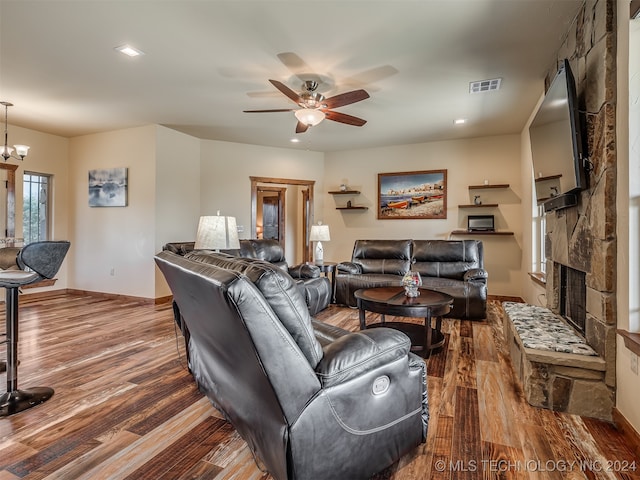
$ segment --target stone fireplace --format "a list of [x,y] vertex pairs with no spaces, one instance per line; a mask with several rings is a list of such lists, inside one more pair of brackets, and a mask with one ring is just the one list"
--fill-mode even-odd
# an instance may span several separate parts
[[616,2],[612,0],[593,0],[584,3],[556,56],[556,60],[547,73],[547,86],[554,77],[563,59],[568,58],[575,77],[578,97],[578,108],[584,117],[589,165],[588,188],[579,193],[578,205],[546,213],[545,251],[546,255],[546,310],[535,315],[563,323],[562,316],[578,333],[578,337],[567,325],[568,336],[586,345],[578,351],[559,346],[549,351],[524,342],[510,314],[505,316],[505,338],[516,373],[522,383],[525,396],[532,405],[570,413],[610,420],[615,405],[616,361],[616,138],[615,108],[616,104]]
[[[597,416],[609,419],[615,403],[616,311],[616,143],[615,105],[616,101],[616,66],[615,2],[611,0],[597,0],[592,2],[586,2],[569,32],[568,36],[557,55],[557,61],[568,58],[576,78],[579,110],[585,112],[589,162],[592,168],[589,174],[589,188],[581,192],[577,206],[547,213],[546,249],[547,261],[546,295],[547,307],[555,313],[568,317],[603,361],[604,369],[600,378],[594,377],[588,381],[594,383],[588,393],[589,401],[597,403]],[[557,73],[555,67],[548,72],[547,82]]]

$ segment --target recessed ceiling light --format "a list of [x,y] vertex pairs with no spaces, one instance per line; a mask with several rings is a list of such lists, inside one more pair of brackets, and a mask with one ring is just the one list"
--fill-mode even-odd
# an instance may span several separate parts
[[458,118],[460,119],[456,119],[452,122],[456,125],[461,125],[466,123],[467,121],[467,120],[463,118]]
[[125,44],[114,48],[116,50],[130,57],[134,57],[142,55],[145,53],[129,45]]
[[471,82],[469,85],[469,92],[473,94],[474,93],[480,93],[490,91],[494,91],[499,89],[501,85],[502,78],[497,78],[493,79]]
[[290,141],[292,143],[298,143],[301,141],[297,138],[291,138]]

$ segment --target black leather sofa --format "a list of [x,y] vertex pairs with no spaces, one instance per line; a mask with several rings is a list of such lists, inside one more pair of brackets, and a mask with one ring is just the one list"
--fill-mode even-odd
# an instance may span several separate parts
[[390,465],[425,440],[428,421],[426,370],[423,360],[411,353],[409,338],[397,330],[381,328],[352,333],[313,320],[294,280],[283,270],[268,262],[207,251],[194,251],[183,256],[164,250],[154,258],[173,292],[177,315],[181,315],[185,326],[190,369],[200,389],[246,441],[258,460],[275,479],[366,479]]
[[402,277],[409,270],[418,271],[422,277],[423,287],[449,294],[454,298],[453,308],[447,316],[464,319],[481,319],[486,317],[487,277],[483,262],[483,243],[477,240],[356,240],[351,261],[338,264],[335,291],[336,303],[353,307],[357,304],[353,294],[358,289],[401,284]]
[[[332,297],[331,284],[328,278],[322,276],[319,268],[313,265],[305,264],[289,267],[284,254],[284,250],[277,240],[265,239],[242,239],[240,243],[240,250],[223,250],[223,252],[236,256],[259,259],[269,262],[288,272],[297,282],[304,296],[311,315],[314,315],[328,307]],[[180,255],[185,255],[194,250],[195,242],[172,242],[164,245],[162,250],[167,250]]]

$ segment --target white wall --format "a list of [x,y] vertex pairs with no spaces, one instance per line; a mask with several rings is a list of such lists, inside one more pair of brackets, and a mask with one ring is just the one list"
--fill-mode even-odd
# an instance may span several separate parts
[[[68,209],[70,204],[69,185],[69,140],[65,138],[9,125],[9,144],[25,144],[30,146],[29,155],[21,162],[11,160],[7,163],[14,163],[19,165],[16,175],[15,237],[23,237],[23,223],[22,219],[23,209],[23,174],[25,170],[33,172],[53,175],[52,206],[52,225],[51,238],[55,240],[70,240],[70,226]],[[56,277],[57,281],[54,287],[50,287],[47,289],[63,289],[68,287],[69,267],[70,261],[74,254],[75,245],[72,241],[70,250]]]
[[[70,203],[68,214],[72,221],[71,238],[74,249],[71,265],[70,288],[148,298],[155,298],[155,268],[153,257],[156,252],[156,223],[155,219],[156,185],[156,125],[142,127],[71,138],[70,143]],[[88,170],[114,167],[128,167],[128,207],[88,207]],[[114,275],[109,274],[113,268]]]
[[[477,236],[483,241],[485,252],[485,267],[489,273],[488,291],[492,295],[521,296],[522,232],[521,209],[522,189],[521,185],[520,138],[517,134],[474,139],[438,142],[327,153],[325,157],[325,190],[315,195],[325,198],[324,221],[331,229],[331,242],[323,243],[326,261],[342,261],[350,259],[355,239],[448,239],[452,230],[466,229],[466,215],[471,214],[495,214],[496,229],[513,231],[515,236]],[[447,218],[426,220],[377,220],[377,205],[378,173],[421,171],[447,169]],[[341,183],[345,183],[352,189],[361,191],[361,195],[352,199],[353,205],[367,205],[369,210],[335,210],[337,204],[346,202],[345,198],[332,197],[326,191],[338,190]],[[458,209],[458,205],[472,203],[474,194],[480,194],[483,203],[499,203],[499,208]],[[510,189],[481,190],[470,192],[467,186],[481,184],[485,178],[492,184],[510,184]],[[453,237],[460,239],[475,238],[468,236]]]
[[[640,255],[637,248],[640,243],[640,20],[628,21],[629,1],[618,1],[618,71],[617,134],[618,147],[617,152],[618,166],[617,191],[618,227],[617,298],[618,328],[634,332],[640,332]],[[637,402],[640,397],[640,379],[637,373],[632,372],[630,366],[633,353],[625,347],[623,339],[617,335],[616,380],[616,408],[629,421],[636,431],[640,433],[640,409]]]
[[533,219],[536,214],[537,203],[534,187],[531,146],[529,132],[529,126],[533,119],[539,106],[544,98],[543,82],[540,83],[541,96],[528,121],[523,129],[520,137],[521,141],[521,178],[523,203],[521,213],[523,233],[523,251],[521,269],[522,298],[529,304],[546,306],[546,288],[533,281],[529,275],[534,269],[533,261],[534,237]]
[[[322,213],[324,197],[324,153],[301,150],[267,147],[209,140],[204,140],[201,144],[201,160],[200,215],[214,215],[219,209],[222,214],[236,217],[237,224],[245,229],[239,234],[240,238],[251,238],[251,176],[315,181],[314,190],[315,194],[314,209],[316,219]],[[299,240],[286,238],[286,251],[287,261],[292,265],[300,254],[290,249],[297,246]],[[287,204],[298,205],[299,197],[290,187],[287,191]]]
[[[156,125],[156,149],[155,210],[154,214],[156,223],[154,252],[159,252],[165,243],[178,241],[191,241],[195,240],[200,213],[200,148],[201,140],[165,127]],[[155,298],[172,295],[170,290],[160,270],[155,268]]]
[[640,333],[640,290],[640,253],[638,249],[640,242],[640,18],[631,22],[630,34],[629,68],[629,126],[628,130],[629,158],[628,184],[629,198],[629,244],[626,249],[629,253],[629,290],[630,294],[629,303],[629,329]]

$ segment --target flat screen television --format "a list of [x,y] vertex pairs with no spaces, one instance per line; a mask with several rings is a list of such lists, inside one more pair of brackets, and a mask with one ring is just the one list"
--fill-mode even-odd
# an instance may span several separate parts
[[577,193],[586,188],[586,172],[587,168],[586,151],[583,141],[582,126],[577,104],[576,85],[568,60],[565,59],[550,86],[529,128],[537,201],[543,203],[545,211],[549,211],[569,207],[577,204]]

